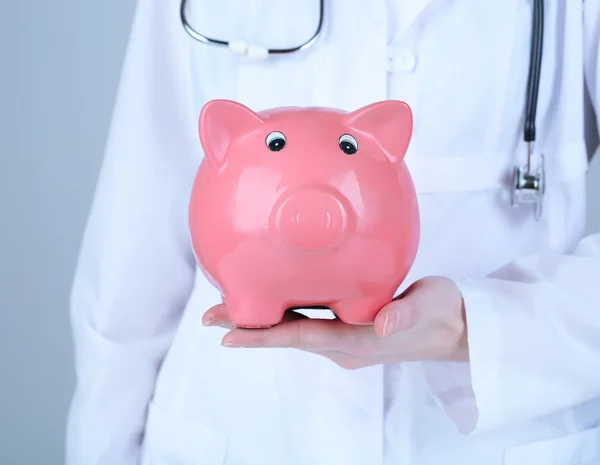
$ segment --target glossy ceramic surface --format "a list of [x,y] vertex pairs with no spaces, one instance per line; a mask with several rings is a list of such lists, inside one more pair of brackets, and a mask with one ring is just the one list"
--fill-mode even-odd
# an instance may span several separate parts
[[189,207],[189,222],[192,246],[200,268],[221,292],[233,323],[241,327],[266,327],[279,323],[287,308],[322,306],[330,307],[340,319],[351,324],[370,324],[379,310],[391,300],[413,264],[419,241],[419,214],[415,189],[404,159],[412,133],[412,112],[406,103],[397,101],[377,102],[350,113],[328,108],[278,108],[257,113],[234,101],[212,100],[202,109],[199,120],[199,136],[205,154],[193,184]]

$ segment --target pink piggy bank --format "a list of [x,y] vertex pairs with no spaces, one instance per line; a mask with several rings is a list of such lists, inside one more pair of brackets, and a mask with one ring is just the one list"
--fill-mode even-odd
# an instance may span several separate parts
[[412,134],[412,113],[408,105],[399,101],[381,101],[351,112],[325,108],[280,108],[257,112],[230,100],[212,100],[204,106],[199,117],[199,136],[205,155],[193,183],[189,206],[190,238],[196,261],[207,278],[221,293],[232,323],[245,328],[269,327],[280,322],[286,310],[292,308],[327,307],[346,324],[372,324],[377,313],[390,301],[412,267],[419,241],[419,215],[416,192],[404,159]]

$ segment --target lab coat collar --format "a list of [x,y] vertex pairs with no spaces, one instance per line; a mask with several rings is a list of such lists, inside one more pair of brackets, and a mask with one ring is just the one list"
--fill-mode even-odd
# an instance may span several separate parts
[[402,17],[401,23],[405,26],[406,30],[400,32],[406,32],[426,9],[431,4],[436,2],[436,0],[412,0],[408,1],[404,0],[386,0],[388,9],[390,13],[398,12]]
[[[404,1],[402,8],[403,13],[407,18],[407,24],[412,24],[424,11],[431,3],[434,3],[434,0],[412,0],[408,2]],[[396,1],[401,1],[399,0],[393,0]]]

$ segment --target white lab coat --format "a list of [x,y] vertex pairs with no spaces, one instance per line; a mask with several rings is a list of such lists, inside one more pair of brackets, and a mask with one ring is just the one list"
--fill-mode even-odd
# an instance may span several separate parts
[[[511,209],[507,187],[514,164],[525,162],[522,126],[528,64],[532,1],[516,0],[326,1],[326,20],[320,41],[306,52],[271,61],[251,62],[192,40],[180,25],[178,0],[139,0],[104,162],[75,277],[71,307],[76,354],[77,388],[68,419],[67,465],[565,465],[600,464],[600,235],[585,237],[585,180],[588,155],[596,146],[596,122],[587,118],[589,102],[600,109],[600,0],[554,0],[546,3],[546,21],[536,149],[545,152],[548,184],[542,221],[535,223],[531,208]],[[455,279],[465,296],[471,358],[469,363],[418,362],[346,371],[323,357],[295,350],[225,349],[219,345],[225,329],[201,327],[202,314],[219,300],[219,294],[196,269],[188,241],[186,209],[191,183],[202,156],[196,125],[201,105],[213,98],[231,98],[258,109],[286,105],[322,105],[348,109],[391,97],[409,102],[415,115],[414,135],[406,160],[416,183],[422,218],[421,248],[407,283],[434,273]],[[216,38],[246,38],[271,46],[292,46],[307,39],[317,25],[317,1],[271,0],[220,1],[194,0],[189,13],[193,26]]]

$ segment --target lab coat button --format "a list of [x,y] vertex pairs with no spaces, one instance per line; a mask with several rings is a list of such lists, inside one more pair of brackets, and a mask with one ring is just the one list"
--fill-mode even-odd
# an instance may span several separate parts
[[390,71],[398,73],[406,73],[410,72],[414,70],[416,66],[416,56],[409,52],[399,52],[392,55],[391,60],[390,67]]

